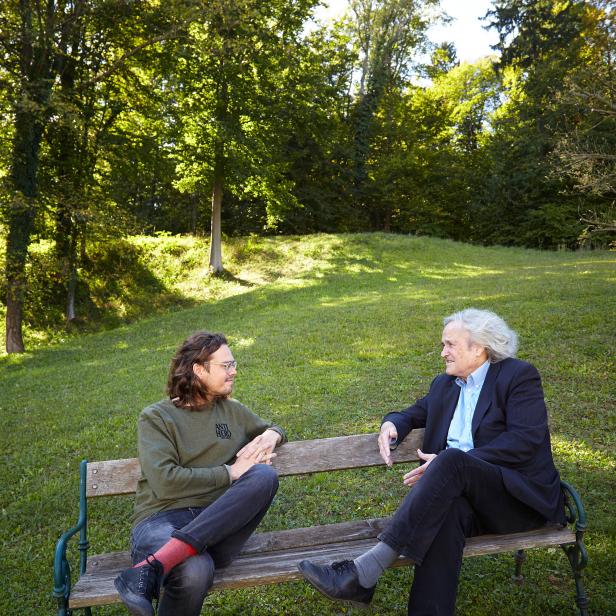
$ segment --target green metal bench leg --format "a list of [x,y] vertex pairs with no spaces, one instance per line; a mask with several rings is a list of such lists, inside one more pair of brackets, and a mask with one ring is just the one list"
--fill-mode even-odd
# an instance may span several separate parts
[[575,545],[565,545],[561,546],[565,552],[570,562],[573,573],[576,589],[576,602],[579,608],[580,616],[588,616],[588,598],[583,587],[582,572],[587,563],[587,555],[584,545],[576,540]]
[[71,615],[70,611],[66,608],[66,605],[62,605],[58,608],[57,615],[58,616],[71,616]]
[[514,558],[515,560],[515,572],[512,577],[512,581],[518,585],[522,585],[524,580],[524,576],[522,573],[522,566],[526,558],[526,553],[522,548],[516,551]]
[[585,511],[580,498],[574,488],[565,482],[561,482],[561,486],[565,497],[565,506],[568,524],[575,522],[576,540],[574,544],[566,544],[561,546],[567,556],[571,566],[574,578],[576,589],[576,602],[581,616],[588,616],[589,601],[584,589],[582,578],[582,571],[586,567],[588,560],[588,556],[586,548],[583,541],[583,536],[587,527]]
[[[87,552],[89,545],[87,534],[87,507],[86,492],[87,460],[83,460],[80,465],[80,510],[77,525],[62,535],[57,543],[54,558],[54,580],[53,595],[58,603],[57,616],[72,616],[73,610],[69,609],[68,605],[71,588],[71,568],[67,558],[67,548],[69,540],[79,532],[80,537],[78,548],[80,553],[79,574],[85,573],[87,562]],[[85,616],[91,616],[91,608],[85,608]]]

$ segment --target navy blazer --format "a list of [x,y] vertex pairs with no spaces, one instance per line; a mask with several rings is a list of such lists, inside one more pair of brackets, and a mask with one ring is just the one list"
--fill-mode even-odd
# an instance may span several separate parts
[[[500,467],[506,489],[511,494],[540,513],[549,521],[564,523],[564,510],[559,475],[553,462],[545,402],[539,373],[530,363],[510,358],[490,365],[478,399],[472,422],[473,448],[467,453]],[[422,450],[426,453],[437,453],[446,448],[447,435],[460,393],[460,387],[455,384],[455,377],[441,373],[432,383],[428,394],[407,409],[387,414],[383,420],[393,422],[398,432],[398,442],[402,441],[413,428],[425,428]]]

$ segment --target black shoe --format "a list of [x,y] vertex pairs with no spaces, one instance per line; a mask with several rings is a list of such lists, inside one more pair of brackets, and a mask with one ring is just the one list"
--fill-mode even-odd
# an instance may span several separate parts
[[330,565],[316,565],[307,560],[303,560],[298,564],[298,568],[306,580],[324,595],[332,600],[348,602],[355,607],[368,608],[374,594],[376,586],[365,588],[359,584],[357,569],[352,559],[335,562]]
[[114,579],[114,584],[123,602],[133,616],[154,616],[153,599],[158,598],[161,582],[163,578],[163,565],[151,555],[146,558],[147,564],[139,567],[126,569]]

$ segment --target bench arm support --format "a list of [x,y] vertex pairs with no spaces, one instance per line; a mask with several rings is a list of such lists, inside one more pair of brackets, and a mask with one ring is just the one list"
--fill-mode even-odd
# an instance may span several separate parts
[[580,497],[576,490],[568,483],[561,481],[561,486],[565,500],[565,511],[568,524],[575,524],[576,540],[574,544],[561,546],[568,558],[572,569],[576,588],[576,602],[581,616],[588,616],[588,598],[585,592],[582,581],[582,570],[586,567],[588,560],[588,554],[583,539],[583,535],[587,528],[587,523],[585,510]]
[[69,540],[78,532],[80,533],[78,548],[80,552],[80,575],[85,572],[87,563],[87,552],[89,545],[87,537],[87,506],[86,491],[87,469],[87,460],[83,460],[80,464],[80,483],[79,492],[80,502],[79,517],[76,525],[61,536],[56,545],[54,560],[54,581],[53,596],[58,600],[58,616],[69,616],[71,612],[67,607],[71,589],[71,569],[67,557],[67,549]]

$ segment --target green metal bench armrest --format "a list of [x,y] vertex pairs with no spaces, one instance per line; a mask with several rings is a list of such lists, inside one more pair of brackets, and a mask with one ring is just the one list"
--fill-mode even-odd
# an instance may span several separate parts
[[569,484],[567,482],[561,481],[561,488],[565,497],[565,506],[567,522],[572,525],[575,522],[576,531],[584,532],[587,528],[587,523],[585,510],[578,492]]
[[575,523],[575,533],[576,539],[575,544],[565,545],[561,545],[570,563],[572,570],[576,587],[576,600],[581,616],[588,616],[589,610],[588,611],[589,602],[582,581],[582,571],[587,566],[588,560],[588,554],[584,542],[584,533],[587,528],[587,522],[585,510],[580,497],[576,490],[568,483],[561,481],[561,488],[563,492],[565,501],[565,511],[567,523],[571,524]]
[[56,545],[54,560],[54,581],[53,596],[58,600],[59,608],[59,614],[66,614],[71,588],[71,570],[66,554],[69,540],[80,531],[80,540],[78,546],[80,553],[80,575],[85,572],[87,561],[87,551],[89,544],[87,537],[87,505],[86,492],[87,460],[82,460],[80,467],[80,486],[79,490],[80,500],[79,515],[77,525],[66,532],[61,536]]

